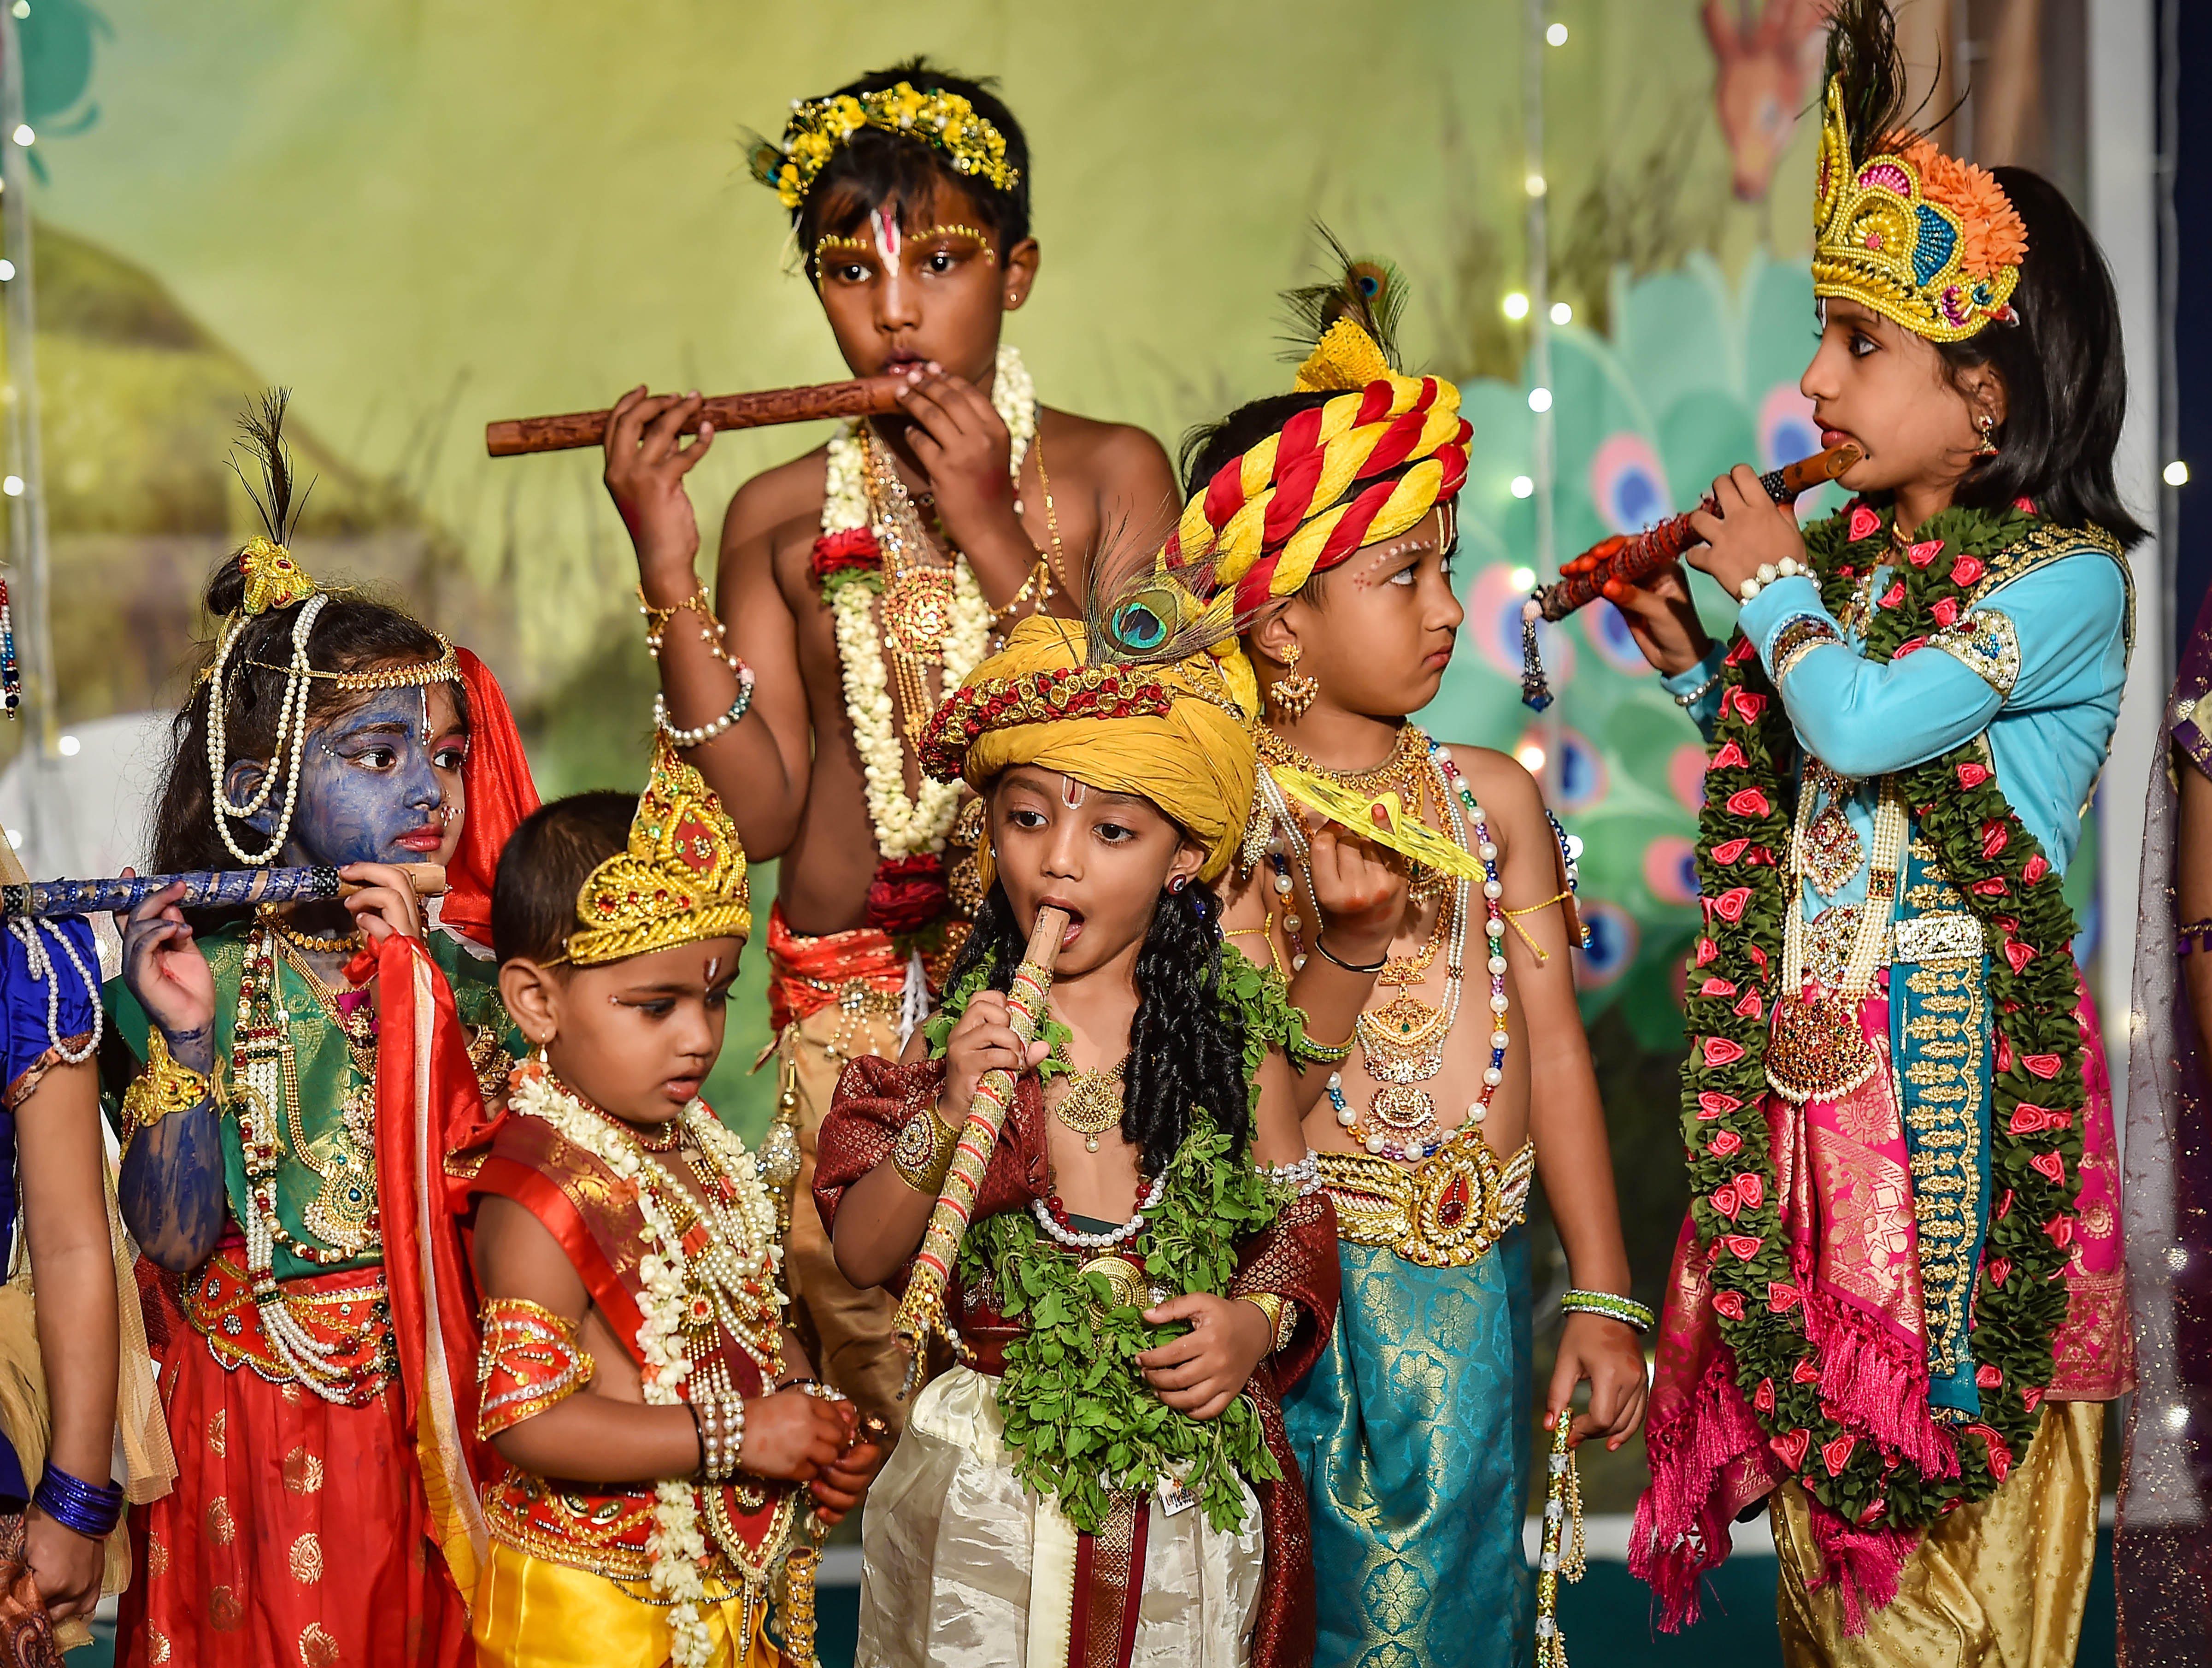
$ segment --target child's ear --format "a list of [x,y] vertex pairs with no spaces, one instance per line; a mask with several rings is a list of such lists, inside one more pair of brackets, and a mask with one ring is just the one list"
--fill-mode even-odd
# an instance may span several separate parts
[[1186,837],[1181,843],[1169,871],[1168,884],[1171,890],[1181,891],[1184,886],[1197,877],[1206,860],[1206,848]]
[[500,965],[498,983],[501,1000],[516,1026],[532,1044],[542,1046],[553,1039],[558,1030],[560,988],[554,971],[529,958],[515,958]]
[[1272,606],[1248,633],[1248,646],[1273,665],[1287,666],[1293,645],[1297,642],[1298,634],[1288,618],[1290,611],[1288,603]]
[[[242,758],[232,763],[224,775],[224,791],[232,805],[243,804],[258,791],[267,771],[263,762]],[[282,813],[282,793],[272,793],[258,812],[242,819],[247,826],[264,836],[271,832],[276,817]]]
[[1035,238],[1025,238],[1006,253],[1001,276],[1002,301],[1006,311],[1018,310],[1026,301],[1033,285],[1041,259],[1041,250]]

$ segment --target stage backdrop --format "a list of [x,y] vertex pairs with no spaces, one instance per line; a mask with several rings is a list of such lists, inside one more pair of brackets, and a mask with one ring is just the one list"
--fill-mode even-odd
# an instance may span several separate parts
[[[1524,0],[1086,5],[945,0],[765,8],[686,0],[488,0],[464,8],[387,0],[305,9],[277,0],[13,0],[26,52],[57,661],[65,726],[175,702],[208,568],[252,527],[224,460],[236,411],[263,385],[289,386],[312,491],[299,553],[316,575],[385,584],[489,659],[517,700],[546,794],[641,782],[652,690],[627,545],[589,454],[488,461],[480,440],[487,419],[605,404],[633,383],[720,392],[842,374],[772,195],[744,175],[742,138],[848,76],[917,52],[1000,82],[1029,128],[1042,273],[1033,301],[1008,324],[1048,402],[1148,426],[1171,447],[1188,425],[1286,384],[1275,292],[1314,273],[1316,217],[1406,272],[1409,359],[1465,380],[1474,450],[1462,520],[1468,626],[1431,727],[1545,760],[1558,810],[1584,843],[1583,904],[1596,943],[1582,967],[1643,1295],[1655,1297],[1682,1202],[1674,1088],[1680,953],[1696,916],[1689,853],[1703,754],[1605,606],[1550,635],[1553,721],[1536,722],[1517,704],[1517,606],[1538,562],[1528,349],[1528,232],[1533,197],[1547,210],[1550,297],[1569,309],[1552,341],[1558,555],[1691,502],[1715,472],[1817,449],[1796,381],[1814,339],[1807,253],[1819,7],[1805,0],[1558,0],[1545,15],[1558,44],[1532,43]],[[769,1080],[744,1075],[768,1035],[753,955],[713,1093],[749,1133],[767,1117]],[[749,472],[818,441],[818,431],[729,435],[691,478],[710,543],[728,496]],[[1531,75],[1546,110],[1541,156],[1528,148]]]

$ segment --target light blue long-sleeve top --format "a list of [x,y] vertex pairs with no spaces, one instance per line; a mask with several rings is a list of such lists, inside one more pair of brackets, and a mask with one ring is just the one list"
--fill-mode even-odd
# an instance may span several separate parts
[[[1778,683],[1782,705],[1803,749],[1856,785],[1844,809],[1864,849],[1870,849],[1880,776],[1936,758],[1985,731],[1999,788],[2062,874],[2081,842],[2081,813],[2107,755],[2126,675],[2129,587],[2118,561],[2087,545],[1987,592],[1959,623],[1919,650],[1883,664],[1863,659],[1863,639],[1826,612],[1814,579],[1791,576],[1766,586],[1741,610],[1740,623],[1772,679],[1777,642],[1794,619],[1827,621],[1844,639],[1803,652]],[[1721,644],[1697,667],[1662,681],[1678,697],[1710,685],[1686,709],[1709,738],[1718,715]],[[1810,922],[1826,907],[1864,902],[1869,871],[1866,864],[1830,898],[1803,887],[1803,918]],[[1892,571],[1885,565],[1873,580],[1873,596],[1887,590]],[[1975,651],[1975,642],[2001,645],[1996,654]],[[2008,637],[2017,644],[2017,660],[2001,648]]]

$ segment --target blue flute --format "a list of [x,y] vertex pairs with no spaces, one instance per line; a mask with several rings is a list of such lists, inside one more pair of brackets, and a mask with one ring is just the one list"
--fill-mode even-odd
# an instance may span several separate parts
[[[187,909],[232,909],[259,904],[313,902],[344,897],[363,889],[362,883],[342,880],[336,867],[319,866],[202,872],[83,880],[62,880],[0,885],[0,919],[21,919],[129,910],[155,892],[181,882],[185,889],[180,904]],[[447,890],[445,868],[435,863],[398,864],[418,898],[441,895]]]

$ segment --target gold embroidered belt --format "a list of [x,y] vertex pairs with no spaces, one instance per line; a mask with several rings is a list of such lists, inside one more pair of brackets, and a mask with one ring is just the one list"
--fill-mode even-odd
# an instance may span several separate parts
[[[322,1357],[326,1384],[337,1391],[336,1399],[348,1406],[365,1406],[378,1399],[398,1369],[384,1269],[378,1266],[280,1281],[277,1288],[285,1310],[312,1341],[329,1352]],[[270,1348],[239,1242],[230,1240],[182,1285],[183,1306],[192,1325],[207,1341],[212,1354],[228,1370],[244,1365],[270,1383],[287,1384],[298,1376]]]
[[1437,1153],[1411,1166],[1367,1154],[1328,1151],[1318,1154],[1321,1177],[1335,1208],[1340,1239],[1354,1244],[1386,1247],[1409,1262],[1425,1267],[1465,1266],[1481,1260],[1509,1230],[1523,1221],[1534,1167],[1534,1141],[1527,1141],[1509,1159],[1501,1160],[1476,1128],[1469,1125],[1454,1135]]
[[[510,1467],[505,1476],[483,1492],[483,1507],[491,1537],[534,1557],[592,1573],[636,1589],[632,1596],[647,1598],[653,1557],[650,1542],[655,1523],[656,1490],[651,1483],[619,1487],[555,1482]],[[698,1528],[708,1549],[700,1567],[711,1601],[719,1602],[740,1588],[764,1589],[789,1546],[796,1519],[796,1489],[762,1486],[759,1480],[743,1474],[725,1486],[698,1491],[703,1509]]]

